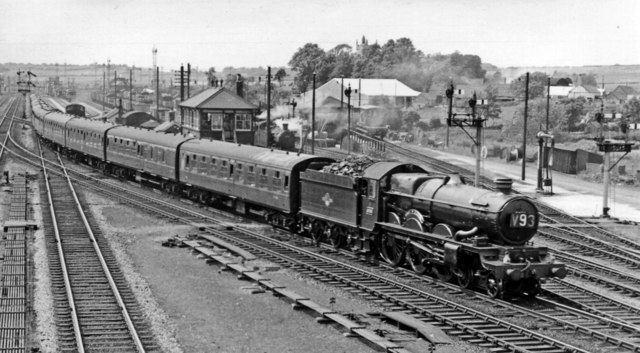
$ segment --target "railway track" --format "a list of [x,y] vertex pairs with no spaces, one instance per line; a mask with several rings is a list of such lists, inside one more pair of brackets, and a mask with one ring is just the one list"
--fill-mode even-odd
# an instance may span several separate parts
[[552,299],[557,302],[562,302],[599,316],[600,317],[626,324],[635,326],[635,331],[640,335],[640,308],[628,305],[599,294],[595,293],[575,284],[570,284],[553,279],[547,282],[543,291],[543,295]]
[[[191,213],[180,207],[177,211],[173,205],[163,203],[154,205],[150,205],[150,200],[145,196],[143,196],[143,199],[136,202],[132,200],[128,201],[133,204],[137,207],[144,205],[148,210],[160,215],[163,217],[168,217],[188,224],[199,223],[210,223],[215,222],[209,216],[205,215],[200,215]],[[599,334],[595,331],[583,328],[577,326],[572,328],[576,329],[574,330],[586,332],[588,335],[597,337]],[[609,336],[606,336],[606,339],[610,341],[615,341],[619,345],[625,345],[629,343],[623,341],[617,340],[613,337]],[[337,281],[335,276],[329,276],[327,281],[335,283]],[[513,307],[503,308],[504,312],[514,312]],[[562,327],[569,325],[566,321],[561,323],[554,323]],[[214,228],[209,229],[214,232],[217,236],[220,236],[220,233],[215,231]],[[377,300],[390,299],[384,296],[375,299]],[[600,323],[591,322],[592,325],[598,325],[602,326],[604,324]],[[364,290],[364,293],[370,293],[368,294],[375,293],[368,290]],[[299,261],[297,266],[292,266],[295,268],[302,266]],[[325,268],[329,264],[323,264],[321,268]],[[479,327],[472,327],[473,330],[479,330]],[[181,215],[181,212],[189,212],[185,215]],[[368,274],[366,280],[370,280],[371,277]],[[473,341],[477,340],[477,337],[469,340]],[[287,249],[286,252],[289,253],[292,249]],[[472,320],[473,315],[466,320]],[[318,278],[317,272],[313,277]],[[125,193],[115,193],[118,195],[122,195]],[[234,241],[233,238],[229,238],[229,241]],[[381,293],[385,293],[385,290],[382,290]],[[521,309],[519,311],[521,312],[525,309]],[[530,312],[526,315],[532,315]],[[468,331],[462,330],[463,333]],[[132,195],[129,191],[128,195]],[[252,251],[256,251],[254,247]],[[282,260],[278,261],[278,262],[282,263]],[[344,269],[340,272],[344,273]],[[392,299],[390,303],[394,303]],[[538,320],[541,318],[537,317],[536,319]],[[306,272],[310,271],[308,268]],[[482,337],[482,333],[477,333],[480,334]],[[391,268],[390,271],[394,271]],[[422,299],[416,299],[420,301]],[[554,321],[550,319],[546,320]],[[315,270],[312,271],[315,273]],[[551,326],[552,324],[548,324]]]
[[32,295],[30,286],[28,242],[32,227],[28,227],[26,221],[31,217],[28,207],[27,179],[25,175],[15,175],[12,181],[10,206],[8,220],[4,223],[5,233],[0,243],[0,291],[1,295],[0,302],[0,352],[13,353],[25,352],[29,344],[30,333],[28,320],[33,318],[28,303]]
[[42,196],[49,205],[44,208],[44,224],[54,301],[54,311],[58,332],[60,349],[82,352],[142,352],[159,351],[153,336],[144,321],[144,314],[139,307],[124,277],[118,270],[117,262],[111,253],[108,245],[89,215],[84,214],[82,206],[68,177],[48,172],[48,168],[43,161]]
[[[474,341],[480,340],[480,341],[490,345],[495,345],[498,352],[501,349],[521,351],[529,344],[536,347],[545,346],[542,351],[547,351],[546,342],[548,342],[548,337],[541,336],[540,340],[537,343],[533,342],[526,342],[520,345],[508,344],[514,338],[513,333],[508,333],[502,329],[494,327],[490,325],[488,330],[499,333],[495,336],[487,336],[482,330],[484,326],[476,322],[469,326],[460,326],[465,324],[462,318],[463,323],[450,322],[452,328],[451,331],[453,335],[456,335],[456,329],[462,330],[461,336],[468,336],[469,331],[475,334],[470,336],[469,340]],[[371,290],[366,287],[355,286],[359,292],[371,294],[375,292],[379,293],[377,300],[385,300],[389,302],[390,307],[397,309],[402,309],[406,310],[407,306],[406,305],[405,297],[414,291],[410,286],[407,293],[399,293],[398,296],[403,298],[400,300],[388,295],[390,290],[394,292],[399,290],[390,288],[382,288],[382,291],[377,291],[378,287]],[[185,218],[176,216],[175,208],[174,210],[164,214],[164,215],[177,220],[188,223],[211,221],[208,216],[203,217],[199,215],[189,215]],[[558,347],[563,347],[563,351],[573,350],[575,348],[561,342],[555,342],[550,351],[558,351]],[[627,348],[628,342],[611,340],[613,339],[610,337],[605,338],[605,342],[616,342],[614,345]],[[432,319],[436,318],[438,322],[444,322],[449,324],[448,315],[438,316],[429,315],[428,317]],[[148,210],[158,212],[159,209],[157,205],[150,206],[148,200],[142,201],[142,205],[147,205]],[[431,305],[427,305],[429,310],[423,308],[421,311],[418,307],[416,312],[424,314],[431,312]],[[347,283],[352,281],[351,275],[347,274],[346,281],[347,282],[337,281],[341,283]],[[453,316],[457,316],[467,312],[467,308],[461,308],[461,313],[453,314]],[[472,321],[477,320],[477,317],[475,313],[466,321]],[[330,274],[329,277],[332,278],[331,282],[336,282],[335,274]],[[587,335],[594,336],[594,330],[588,331]],[[421,297],[415,299],[421,303],[425,300]],[[500,339],[500,334],[506,335],[507,339]],[[338,270],[338,274],[345,274],[344,270]],[[371,277],[367,274],[365,281],[371,280]],[[575,330],[582,332],[583,328],[576,327]],[[459,306],[459,304],[451,303],[447,305]],[[486,340],[495,342],[491,344],[485,342]],[[436,302],[440,302],[440,299],[432,299]],[[508,327],[513,325],[509,323],[506,323],[507,328]],[[408,308],[413,308],[414,305],[409,305]],[[329,265],[322,265],[321,268],[323,268]],[[317,270],[312,270],[313,273],[317,273]],[[494,337],[498,339],[498,341],[494,341]],[[527,341],[532,340],[529,338],[524,340]],[[493,324],[493,321],[487,321]],[[122,192],[118,194],[122,196]],[[435,312],[439,312],[437,309]],[[407,303],[412,304],[412,302]],[[562,325],[558,327],[563,327]],[[167,211],[159,211],[163,212]],[[511,315],[503,315],[507,316]]]

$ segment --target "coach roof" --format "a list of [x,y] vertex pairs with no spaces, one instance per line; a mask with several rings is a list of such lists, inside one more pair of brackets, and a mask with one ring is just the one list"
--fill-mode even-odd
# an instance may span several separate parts
[[313,160],[320,160],[324,161],[328,159],[306,154],[300,154],[247,145],[242,145],[214,140],[194,140],[187,141],[182,147],[182,151],[186,153],[196,153],[204,155],[252,163],[277,168],[291,169],[303,162]]
[[108,136],[111,137],[124,138],[136,141],[149,143],[160,146],[175,148],[181,143],[190,138],[179,134],[174,135],[170,134],[158,133],[153,131],[123,126],[118,126],[108,131]]
[[83,118],[75,118],[67,123],[67,128],[72,129],[80,129],[86,131],[97,132],[102,134],[108,129],[117,126],[116,124]]

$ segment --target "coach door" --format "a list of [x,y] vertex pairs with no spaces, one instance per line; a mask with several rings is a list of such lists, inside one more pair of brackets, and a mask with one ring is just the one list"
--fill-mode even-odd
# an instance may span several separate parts
[[361,179],[362,184],[360,186],[360,200],[361,224],[361,228],[372,231],[378,219],[378,208],[379,206],[377,201],[378,195],[377,189],[378,181],[371,179]]

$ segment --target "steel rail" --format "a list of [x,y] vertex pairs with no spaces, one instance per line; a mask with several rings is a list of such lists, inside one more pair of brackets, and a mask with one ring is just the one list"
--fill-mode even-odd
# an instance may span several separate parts
[[63,273],[63,277],[65,285],[65,290],[67,297],[68,304],[71,310],[70,314],[72,319],[75,339],[76,339],[76,345],[79,353],[83,353],[85,352],[84,348],[83,337],[77,314],[77,310],[75,306],[75,301],[68,270],[66,263],[67,263],[62,245],[62,241],[58,227],[56,212],[53,202],[53,199],[46,166],[44,162],[44,156],[41,155],[42,166],[49,205],[49,210],[52,216],[53,228],[55,235],[57,251],[60,258],[60,265]]
[[87,220],[85,213],[77,196],[75,189],[66,169],[58,154],[58,162],[62,167],[65,177],[83,223],[89,235],[91,242],[100,262],[101,266],[117,301],[133,340],[137,348],[138,352],[146,352],[131,319],[125,304],[114,280],[111,274],[111,271],[106,263],[102,252],[98,245],[98,243],[91,226]]

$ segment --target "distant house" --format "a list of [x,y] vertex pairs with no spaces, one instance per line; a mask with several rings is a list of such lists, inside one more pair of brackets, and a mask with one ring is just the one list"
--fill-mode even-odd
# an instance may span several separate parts
[[606,96],[606,100],[612,102],[620,103],[624,103],[632,98],[636,98],[640,97],[640,93],[632,87],[628,86],[618,86]]
[[[572,86],[553,86],[553,85],[549,87],[549,96],[553,98],[565,98],[569,96],[569,93],[575,88]],[[547,93],[547,90],[544,91],[545,97]]]
[[506,102],[513,101],[515,100],[515,96],[511,88],[511,84],[497,84],[493,86],[497,89],[496,96],[496,101],[501,102]]
[[[342,102],[346,106],[348,99],[344,93],[347,88],[351,87],[350,105],[353,107],[372,106],[389,105],[402,107],[411,105],[413,101],[421,92],[412,89],[396,79],[335,78],[316,89],[316,102],[320,102],[324,100],[328,97],[332,97]],[[311,106],[312,92],[311,90],[301,94],[299,104],[307,106]]]
[[594,86],[584,86],[580,85],[582,86],[577,86],[570,90],[567,97],[571,99],[580,98],[584,98],[588,100],[592,100],[601,97],[602,93]]

